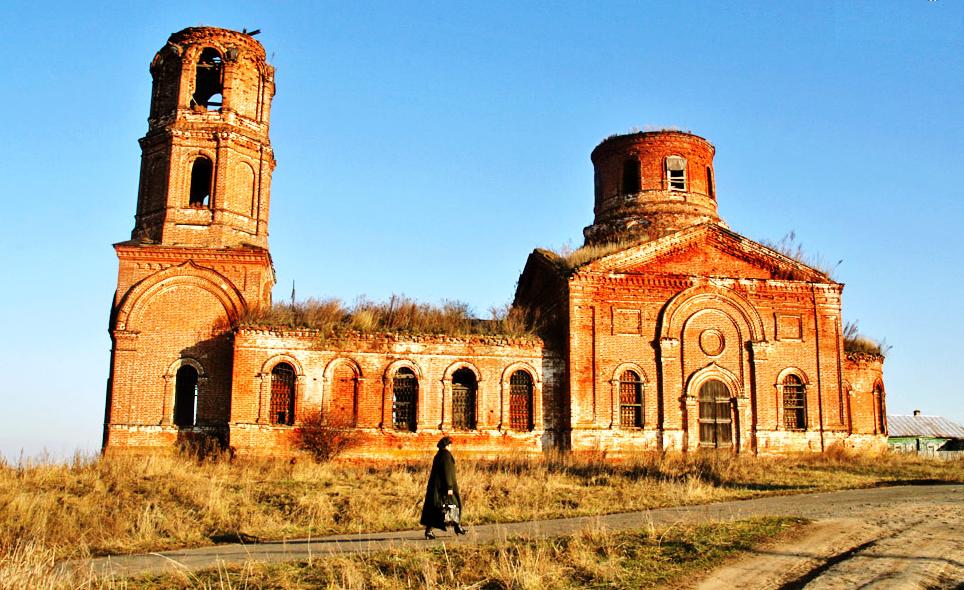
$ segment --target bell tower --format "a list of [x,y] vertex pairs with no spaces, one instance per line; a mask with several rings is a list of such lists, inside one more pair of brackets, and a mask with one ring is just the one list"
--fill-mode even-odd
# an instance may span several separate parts
[[275,164],[268,134],[270,105],[274,92],[274,69],[266,62],[264,48],[248,34],[207,27],[189,28],[172,35],[152,61],[153,88],[147,135],[140,140],[142,153],[140,186],[132,239],[140,243],[218,248],[244,246],[266,248],[271,174]]
[[267,245],[271,174],[276,164],[269,140],[269,112],[274,90],[274,68],[266,62],[264,48],[250,34],[212,27],[192,27],[173,34],[150,62],[153,83],[147,133],[140,141],[142,157],[134,227],[130,240],[113,245],[119,261],[118,282],[110,317],[111,369],[108,382],[104,439],[104,451],[157,446],[202,436],[228,442],[232,386],[233,328],[248,310],[270,304],[275,275]]

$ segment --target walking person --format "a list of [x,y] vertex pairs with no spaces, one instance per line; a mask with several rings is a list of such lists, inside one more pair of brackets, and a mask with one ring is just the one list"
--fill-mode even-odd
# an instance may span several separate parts
[[425,539],[435,539],[433,528],[446,530],[448,523],[453,524],[456,535],[463,535],[467,533],[457,518],[454,522],[446,522],[446,513],[445,506],[453,503],[457,506],[459,518],[462,512],[462,503],[456,476],[455,460],[448,448],[452,443],[452,438],[445,436],[437,442],[438,451],[434,458],[427,486],[420,522],[425,528]]

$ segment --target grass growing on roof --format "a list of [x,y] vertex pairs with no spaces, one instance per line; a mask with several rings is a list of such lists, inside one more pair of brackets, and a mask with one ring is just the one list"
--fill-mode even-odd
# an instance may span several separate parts
[[352,333],[394,333],[418,335],[428,334],[462,336],[474,335],[525,337],[532,333],[524,321],[523,314],[511,306],[495,307],[489,310],[489,319],[476,318],[467,303],[455,301],[445,301],[439,305],[416,301],[403,295],[392,295],[387,302],[375,302],[362,297],[349,307],[337,299],[308,299],[304,301],[275,304],[268,308],[251,310],[238,321],[243,326],[303,329],[317,330],[325,337],[348,335]]

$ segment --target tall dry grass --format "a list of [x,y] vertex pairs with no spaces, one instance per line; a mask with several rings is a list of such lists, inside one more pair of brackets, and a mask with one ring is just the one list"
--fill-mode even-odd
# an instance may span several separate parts
[[[420,462],[388,463],[316,463],[309,461],[199,460],[175,455],[79,457],[67,464],[45,462],[0,465],[0,555],[8,555],[25,539],[52,552],[57,559],[207,545],[218,542],[279,539],[341,533],[407,529],[417,526],[431,456]],[[930,479],[964,482],[964,461],[932,462],[905,455],[862,456],[841,451],[833,454],[770,458],[646,453],[614,463],[598,457],[507,457],[493,462],[458,458],[458,473],[469,524],[590,515],[785,493],[870,486],[885,482]]]
[[[481,545],[432,546],[424,549],[395,549],[364,554],[333,555],[290,563],[250,563],[228,567],[214,563],[208,570],[122,580],[93,578],[89,572],[65,573],[37,552],[18,554],[21,561],[17,577],[4,578],[5,571],[0,563],[0,589],[41,588],[52,590],[129,590],[186,589],[221,590],[238,589],[301,590],[310,588],[398,590],[412,588],[451,589],[483,588],[492,589],[638,588],[693,580],[740,552],[795,530],[803,521],[784,517],[692,526],[652,527],[617,533],[590,527],[573,535],[547,539],[505,541]],[[5,578],[21,585],[4,585]]]

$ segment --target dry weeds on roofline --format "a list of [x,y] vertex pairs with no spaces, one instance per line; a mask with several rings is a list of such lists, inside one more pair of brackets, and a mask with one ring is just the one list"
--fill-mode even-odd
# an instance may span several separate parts
[[445,301],[440,305],[418,302],[403,295],[392,295],[387,302],[375,302],[362,297],[347,307],[338,299],[311,299],[290,303],[277,303],[268,308],[248,311],[238,322],[243,326],[318,330],[322,337],[349,336],[353,333],[396,333],[418,335],[430,334],[460,336],[470,335],[524,337],[532,335],[532,330],[525,324],[522,313],[508,305],[498,308],[490,308],[490,319],[476,318],[467,303],[456,301]]

